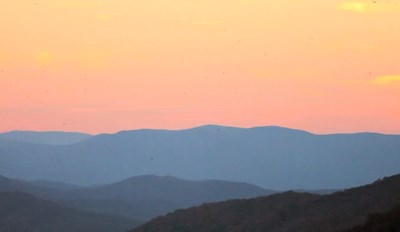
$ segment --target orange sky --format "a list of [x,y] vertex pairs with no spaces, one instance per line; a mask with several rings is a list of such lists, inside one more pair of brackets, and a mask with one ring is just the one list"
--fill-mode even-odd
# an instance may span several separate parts
[[0,131],[20,129],[29,130],[58,130],[97,133],[140,128],[186,128],[203,124],[219,124],[248,127],[266,125],[277,125],[303,129],[318,133],[372,131],[400,134],[400,1],[394,0],[361,1],[281,0],[169,0],[15,0],[0,4]]

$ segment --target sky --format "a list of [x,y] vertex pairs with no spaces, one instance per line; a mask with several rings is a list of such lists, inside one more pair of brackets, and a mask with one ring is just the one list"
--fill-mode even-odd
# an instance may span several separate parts
[[122,130],[145,128],[180,129],[207,124],[217,124],[244,127],[275,125],[307,130],[316,133],[347,133],[367,131],[400,134],[400,0],[330,1],[312,0],[145,0],[0,0],[0,131],[21,130],[52,131],[56,130],[95,133],[110,133]]

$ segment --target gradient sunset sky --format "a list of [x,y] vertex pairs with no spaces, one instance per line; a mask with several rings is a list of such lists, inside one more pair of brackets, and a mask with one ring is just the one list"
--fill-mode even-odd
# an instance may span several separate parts
[[99,133],[142,128],[180,129],[206,124],[217,124],[246,127],[273,125],[302,129],[317,133],[372,131],[386,133],[400,133],[400,0],[351,1],[329,0],[139,0],[2,0],[0,11],[0,131],[19,130],[57,130]]

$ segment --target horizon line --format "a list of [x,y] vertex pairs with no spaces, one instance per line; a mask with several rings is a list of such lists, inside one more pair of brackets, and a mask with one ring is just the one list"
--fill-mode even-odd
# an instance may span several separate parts
[[243,126],[237,126],[218,124],[200,124],[195,126],[179,128],[153,128],[149,127],[126,129],[122,129],[114,131],[108,132],[104,132],[94,133],[78,131],[51,130],[35,130],[17,129],[4,131],[0,131],[0,135],[3,134],[15,132],[25,132],[48,133],[74,133],[85,134],[93,136],[104,135],[109,134],[107,135],[117,134],[122,132],[135,131],[145,130],[164,131],[182,131],[205,127],[210,126],[219,127],[223,127],[237,129],[251,129],[273,127],[292,130],[296,131],[300,131],[315,135],[327,135],[350,134],[369,134],[392,135],[400,135],[400,133],[388,133],[376,131],[363,130],[361,131],[350,131],[344,132],[346,131],[325,132],[323,133],[310,130],[303,129],[291,127],[276,125],[269,125],[251,126],[247,127]]

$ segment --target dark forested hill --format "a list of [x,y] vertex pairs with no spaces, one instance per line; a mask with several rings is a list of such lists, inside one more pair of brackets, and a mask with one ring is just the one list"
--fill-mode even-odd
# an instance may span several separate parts
[[162,217],[157,218],[138,228],[134,232],[161,231],[165,232],[172,231],[204,232],[213,231],[242,231],[297,232],[330,232],[342,230],[363,223],[369,213],[382,212],[390,209],[400,203],[400,174],[376,182],[366,186],[351,189],[325,196],[321,196],[304,193],[287,192],[270,196],[246,200],[236,200],[204,205],[184,210],[179,210]]
[[400,206],[399,206],[387,212],[383,213],[374,213],[369,215],[367,221],[364,225],[355,226],[354,228],[347,230],[343,231],[346,232],[400,232]]
[[49,201],[39,199],[28,194],[15,192],[2,192],[0,195],[0,232],[86,232],[90,231],[103,232],[123,232],[128,228],[137,225],[136,223],[125,219],[112,216],[100,215],[85,212],[65,207]]

